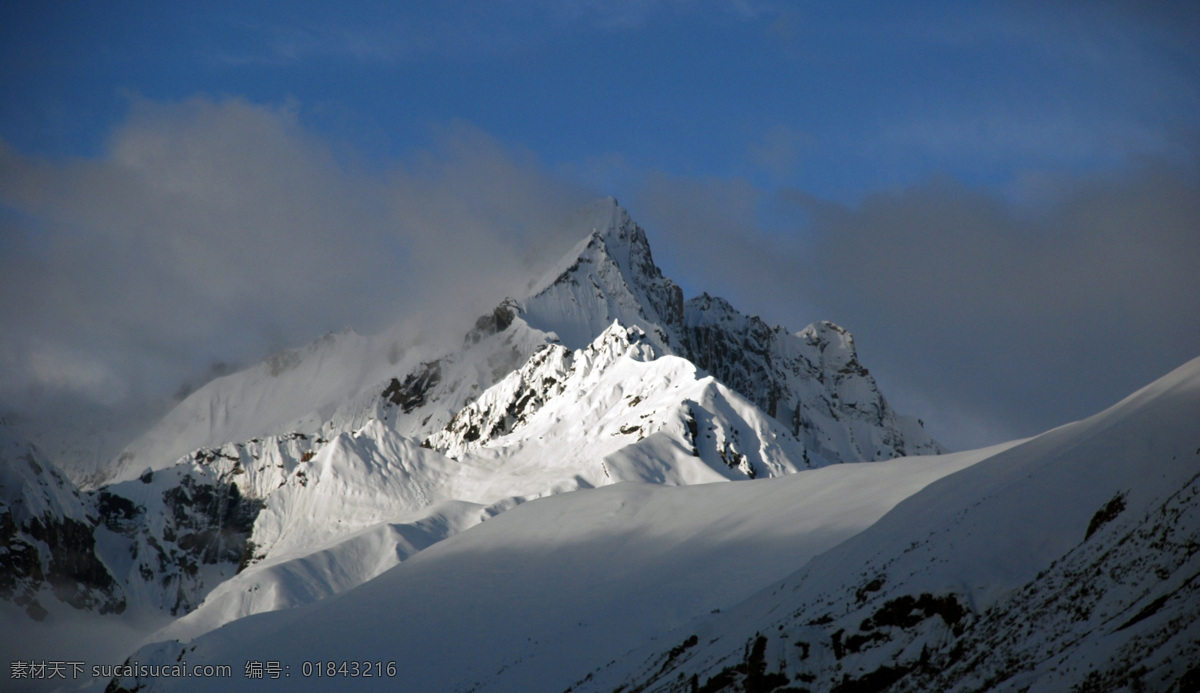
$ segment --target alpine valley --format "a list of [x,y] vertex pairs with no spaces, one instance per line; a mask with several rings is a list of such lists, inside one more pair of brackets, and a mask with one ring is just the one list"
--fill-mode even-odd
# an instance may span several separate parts
[[[706,294],[690,299],[654,263],[645,233],[612,198],[594,202],[571,220],[580,242],[519,297],[503,298],[450,348],[431,353],[395,329],[376,336],[336,333],[200,387],[114,459],[102,477],[70,475],[11,426],[0,423],[0,651],[12,667],[5,690],[92,689],[114,691],[238,690],[561,691],[834,691],[1200,691],[1200,358],[1192,361],[1089,419],[991,448],[948,454],[916,420],[894,412],[857,356],[850,332],[827,321],[790,333]],[[48,662],[86,664],[60,680],[16,677]]]

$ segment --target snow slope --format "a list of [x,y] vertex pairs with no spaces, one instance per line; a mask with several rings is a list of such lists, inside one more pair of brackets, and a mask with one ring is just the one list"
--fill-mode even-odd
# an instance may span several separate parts
[[[172,660],[182,652],[189,662],[242,662],[249,657],[290,664],[289,689],[321,689],[328,681],[299,677],[303,661],[350,659],[396,661],[400,674],[385,687],[406,690],[562,690],[575,673],[618,656],[633,647],[713,610],[728,607],[864,528],[906,496],[934,480],[971,464],[990,451],[891,461],[874,465],[837,465],[774,479],[681,487],[631,483],[552,496],[522,505],[424,550],[361,587],[314,604],[239,620],[187,644],[154,645],[132,656],[141,663]],[[203,690],[216,684],[198,680],[145,680],[152,690]],[[360,690],[380,688],[360,679],[351,683]]]
[[284,351],[248,369],[215,379],[188,396],[156,425],[131,444],[121,454],[111,481],[123,481],[139,477],[146,469],[159,470],[175,464],[182,456],[201,448],[218,448],[228,443],[296,431],[313,433],[336,408],[342,398],[353,395],[364,381],[378,380],[382,374],[372,379],[363,364],[386,363],[386,347],[377,340],[346,331],[338,334],[329,333],[303,349]]
[[[379,336],[363,337],[351,331],[326,335],[305,348],[282,352],[248,369],[216,379],[191,394],[157,424],[122,451],[109,482],[130,480],[147,470],[165,469],[195,450],[271,436],[296,433],[331,438],[341,432],[354,431],[372,420],[386,420],[396,431],[409,436],[423,436],[441,427],[464,403],[520,364],[539,346],[547,342],[547,335],[529,329],[504,303],[495,312],[507,316],[505,333],[495,334],[495,316],[487,316],[469,333],[462,349],[448,353],[436,346],[418,345],[398,327]],[[485,318],[493,318],[490,331]]]
[[689,690],[693,678],[705,690],[770,690],[787,682],[813,690],[937,691],[1194,690],[1200,657],[1200,430],[1200,359],[1196,359],[1092,418],[1049,431],[937,482],[904,501],[872,527],[730,611],[695,627],[701,642],[682,656],[668,658],[670,643],[649,648],[598,672],[577,690]]

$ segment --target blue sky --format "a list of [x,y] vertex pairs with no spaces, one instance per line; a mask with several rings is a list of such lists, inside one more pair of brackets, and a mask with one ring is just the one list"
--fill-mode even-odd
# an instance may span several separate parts
[[[7,3],[0,11],[0,246],[6,277],[0,396],[9,408],[34,410],[67,395],[118,408],[160,399],[216,362],[245,363],[347,325],[366,331],[462,292],[455,309],[474,310],[553,241],[552,220],[589,195],[616,195],[648,230],[660,264],[692,294],[706,290],[795,330],[813,319],[832,319],[855,331],[864,360],[900,409],[924,416],[934,432],[957,448],[1027,434],[1091,413],[1200,352],[1198,284],[1186,269],[1198,260],[1197,157],[1200,128],[1200,14],[1191,3],[875,3],[583,1],[573,2],[312,3]],[[260,270],[283,244],[292,264],[320,276],[318,294],[284,273]],[[388,267],[428,268],[421,287],[394,277]],[[454,252],[438,244],[451,224],[460,230]],[[327,269],[340,263],[359,266],[348,279]],[[179,271],[181,258],[196,258],[196,271]],[[222,304],[241,290],[256,298]],[[205,252],[183,251],[200,237]],[[362,299],[369,281],[379,298]]]
[[119,4],[76,3],[6,7],[3,76],[6,93],[0,124],[7,142],[25,152],[59,156],[99,154],[111,130],[126,116],[130,96],[171,103],[199,94],[242,97],[260,104],[295,104],[305,126],[383,164],[428,144],[431,127],[463,119],[508,144],[528,148],[550,166],[597,165],[618,158],[635,171],[660,170],[687,176],[745,176],[766,185],[790,185],[851,202],[865,192],[945,173],[972,184],[1003,185],[1029,170],[1088,172],[1121,165],[1130,155],[1171,150],[1173,132],[1193,124],[1199,98],[1193,16],[1180,21],[1167,6],[1067,4],[1052,11],[1001,3],[784,3],[552,2],[460,3],[357,4],[349,9],[313,3]]

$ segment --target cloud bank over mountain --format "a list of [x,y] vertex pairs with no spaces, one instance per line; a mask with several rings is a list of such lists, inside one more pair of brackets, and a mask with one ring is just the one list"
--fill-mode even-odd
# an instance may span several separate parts
[[[415,331],[457,331],[567,246],[560,225],[589,193],[579,177],[463,122],[433,128],[426,150],[383,169],[302,124],[298,105],[271,107],[236,99],[196,98],[172,105],[134,98],[128,120],[112,134],[103,158],[62,160],[25,156],[6,145],[0,157],[0,193],[4,201],[3,307],[0,394],[8,409],[34,415],[52,409],[120,430],[126,413],[139,421],[171,399],[236,366],[346,326],[370,334],[406,317]],[[854,330],[899,405],[927,419],[936,435],[957,449],[1024,435],[1079,416],[1188,358],[1200,343],[1200,328],[1185,317],[1200,313],[1200,283],[1191,267],[1200,253],[1200,179],[1192,145],[1183,157],[1147,157],[1119,172],[1082,178],[1050,175],[1030,178],[1008,196],[943,178],[869,195],[857,206],[828,201],[792,187],[770,192],[746,179],[698,179],[655,172],[638,180],[627,202],[663,242],[662,263],[691,296],[701,286],[793,327],[818,319],[834,319]]]
[[385,171],[367,169],[300,125],[292,109],[260,106],[238,99],[195,98],[175,105],[134,99],[129,120],[112,134],[105,157],[59,161],[26,156],[5,145],[0,153],[0,196],[4,205],[0,319],[8,327],[0,341],[0,397],[11,406],[36,409],[66,398],[115,408],[173,393],[185,381],[196,386],[228,364],[252,362],[277,349],[300,345],[329,329],[378,330],[403,317],[429,332],[446,323],[455,329],[495,302],[495,292],[512,291],[511,282],[571,240],[555,238],[557,226],[584,198],[578,190],[549,176],[532,156],[505,146],[470,125],[452,124],[438,130],[428,151]]
[[1081,179],[1053,176],[1029,181],[1030,192],[1015,199],[943,178],[870,195],[854,206],[823,200],[796,188],[770,193],[743,181],[700,181],[663,175],[651,180],[635,203],[649,225],[672,239],[665,247],[688,250],[662,256],[667,272],[716,280],[736,300],[794,325],[808,319],[804,311],[816,310],[853,328],[895,400],[927,417],[937,435],[954,448],[1023,436],[1084,415],[1096,406],[1188,359],[1200,345],[1200,326],[1188,316],[1200,313],[1200,279],[1192,269],[1200,253],[1200,161],[1191,147],[1185,164],[1158,157],[1139,160],[1122,172]]

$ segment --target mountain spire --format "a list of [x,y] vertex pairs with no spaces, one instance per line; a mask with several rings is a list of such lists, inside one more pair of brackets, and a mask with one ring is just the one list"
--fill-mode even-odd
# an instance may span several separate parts
[[645,232],[613,198],[609,197],[591,203],[572,216],[568,226],[579,234],[581,241],[532,287],[527,298],[521,302],[525,319],[532,327],[556,334],[564,345],[572,349],[582,348],[596,338],[615,320],[626,326],[637,326],[647,331],[658,346],[669,349],[669,331],[683,322],[683,291],[655,265]]

